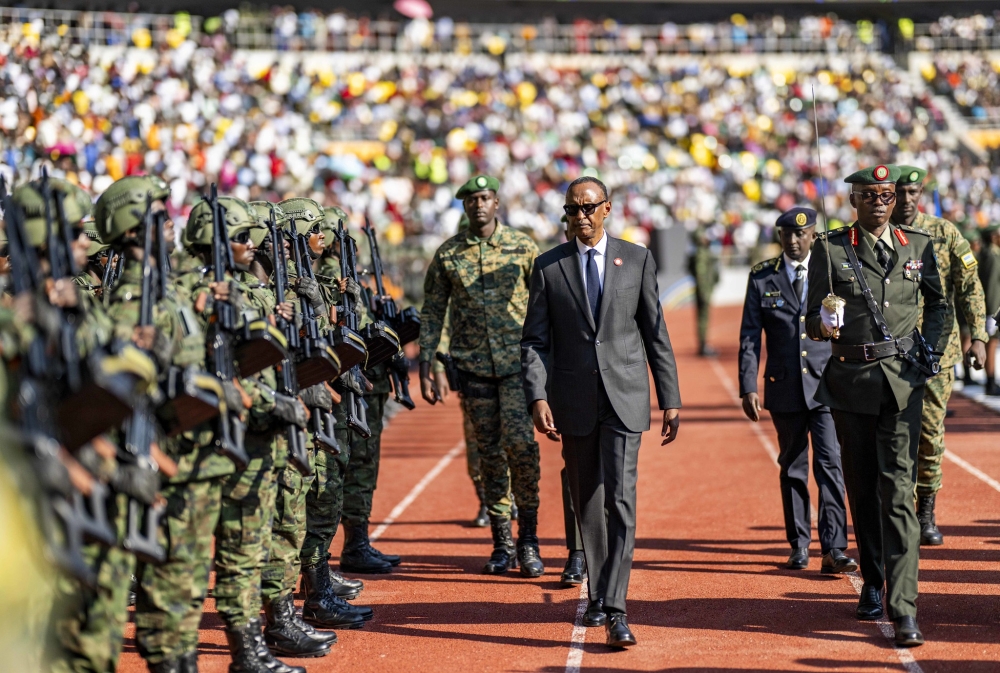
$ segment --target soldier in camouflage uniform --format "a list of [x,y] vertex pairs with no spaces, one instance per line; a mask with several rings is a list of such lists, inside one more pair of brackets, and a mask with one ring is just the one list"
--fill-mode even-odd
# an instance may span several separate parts
[[968,243],[954,224],[942,218],[928,215],[917,209],[927,171],[916,167],[900,165],[901,176],[896,185],[896,202],[891,219],[893,223],[930,231],[948,309],[939,347],[943,352],[940,362],[942,372],[926,381],[917,462],[917,516],[921,526],[920,545],[942,545],[943,537],[937,527],[934,514],[936,495],[942,484],[941,464],[945,450],[944,435],[944,421],[955,377],[954,366],[962,361],[961,342],[955,311],[959,308],[971,330],[972,344],[965,354],[965,368],[982,368],[985,362],[988,337],[985,331],[986,314],[983,290],[978,278],[977,261]]
[[[285,468],[287,494],[279,490],[279,498],[284,494],[286,505],[278,510],[273,539],[285,564],[286,580],[282,593],[293,591],[301,570],[303,578],[302,589],[306,596],[302,617],[307,623],[324,628],[360,628],[374,613],[368,608],[355,607],[347,603],[342,594],[356,596],[361,587],[347,583],[342,577],[332,577],[327,561],[329,548],[339,520],[343,470],[349,455],[346,420],[341,406],[324,383],[310,389],[310,404],[332,409],[336,421],[335,434],[341,453],[333,455],[313,445],[310,452],[314,467],[313,476],[304,480]],[[310,257],[321,254],[327,249],[326,236],[321,230],[324,214],[321,206],[311,199],[294,198],[279,203],[287,219],[281,226],[309,237]],[[325,332],[330,324],[332,304],[335,298],[328,283],[314,282],[299,273],[293,264],[289,264],[289,277],[308,298],[320,319],[320,331]],[[281,537],[276,533],[280,520],[285,531]],[[303,259],[303,264],[311,264],[313,259]],[[294,551],[290,543],[293,538],[296,544]],[[272,547],[272,562],[277,560]]]
[[708,237],[706,227],[701,226],[692,234],[692,241],[694,245],[694,251],[688,261],[689,267],[689,273],[694,277],[697,321],[697,335],[699,346],[699,355],[706,357],[714,357],[718,352],[708,344],[708,335],[711,299],[713,291],[719,280],[719,261],[711,249],[711,241]]
[[[475,428],[494,545],[493,553],[484,568],[484,574],[502,574],[520,564],[522,576],[537,577],[545,571],[538,552],[537,530],[539,451],[520,380],[520,337],[528,299],[528,278],[539,249],[529,237],[500,223],[496,218],[498,180],[482,175],[471,178],[457,193],[470,220],[470,229],[447,240],[436,252],[425,277],[425,301],[422,312],[420,371],[422,397],[433,404],[439,397],[430,369],[439,341],[447,309],[451,306],[451,354],[459,367],[462,384],[462,405]],[[519,507],[519,530],[516,554],[510,528],[510,502],[507,492],[513,492]]]
[[[222,484],[235,468],[230,460],[214,452],[212,425],[207,424],[161,442],[161,447],[178,465],[177,474],[166,480],[161,492],[167,503],[158,540],[166,550],[166,560],[161,564],[139,563],[136,572],[138,583],[135,615],[137,648],[152,671],[197,671],[198,630],[208,585],[212,537],[218,521]],[[163,209],[170,190],[162,180],[146,177],[127,177],[116,182],[100,197],[95,208],[95,224],[102,238],[127,259],[120,281],[111,293],[108,312],[119,338],[133,340],[153,354],[163,372],[170,366],[203,368],[206,354],[205,342],[188,293],[175,285],[154,305],[154,327],[138,328],[142,283],[142,238],[139,229],[148,194],[152,194],[154,209]],[[172,242],[172,223],[168,220],[165,230],[165,243]]]

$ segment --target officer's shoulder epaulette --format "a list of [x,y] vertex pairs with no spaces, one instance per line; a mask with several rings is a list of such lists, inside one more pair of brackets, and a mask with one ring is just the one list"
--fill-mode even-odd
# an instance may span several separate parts
[[914,233],[919,234],[930,237],[933,237],[933,233],[925,229],[920,228],[909,225],[898,225],[898,228],[908,233]]
[[849,231],[851,227],[842,227],[825,232],[822,232],[817,236],[822,237],[830,237],[842,235]]
[[780,259],[780,256],[775,258],[763,261],[757,264],[751,268],[751,274],[756,274],[763,271],[774,267]]

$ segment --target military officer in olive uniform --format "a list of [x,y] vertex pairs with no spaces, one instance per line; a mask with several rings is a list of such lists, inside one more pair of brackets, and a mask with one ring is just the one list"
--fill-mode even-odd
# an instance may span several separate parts
[[843,552],[847,548],[846,510],[839,448],[830,409],[814,398],[819,380],[830,356],[829,342],[806,340],[805,325],[807,274],[811,264],[824,265],[826,260],[818,260],[810,253],[815,238],[816,210],[797,207],[784,212],[776,221],[783,252],[782,256],[756,265],[751,271],[740,330],[739,370],[740,390],[745,414],[754,422],[759,421],[761,406],[757,390],[757,380],[762,334],[767,336],[764,408],[769,410],[778,436],[780,479],[786,535],[792,549],[787,565],[791,569],[805,569],[808,565],[808,549],[811,538],[810,496],[808,488],[810,435],[813,448],[813,472],[819,488],[818,528],[823,557],[821,569],[824,574],[850,572],[857,569],[857,563]]
[[705,226],[700,226],[692,235],[694,250],[688,261],[689,273],[694,277],[697,331],[697,335],[699,347],[699,355],[706,357],[713,357],[717,355],[717,351],[708,343],[708,339],[711,299],[715,287],[719,280],[719,261],[711,249],[711,241]]
[[[420,371],[422,397],[433,405],[440,397],[430,369],[438,346],[447,309],[451,306],[451,352],[461,373],[463,409],[474,425],[495,550],[482,571],[488,574],[501,574],[521,564],[521,575],[538,578],[545,571],[538,550],[537,530],[539,451],[521,384],[520,339],[528,301],[528,279],[539,250],[531,238],[497,221],[499,181],[481,174],[468,181],[458,191],[471,226],[444,242],[434,255],[425,279],[425,301],[422,312]],[[519,510],[516,555],[512,537],[508,491],[514,494]]]
[[996,314],[1000,309],[1000,224],[992,224],[982,230],[983,244],[979,256],[979,277],[984,290],[987,321],[987,330],[990,340],[987,346],[985,395],[1000,396],[1000,386],[996,382],[996,353],[1000,338],[997,332]]
[[917,227],[931,233],[940,277],[948,311],[939,344],[942,351],[940,374],[928,379],[925,389],[917,465],[917,514],[921,529],[921,545],[942,545],[943,537],[937,527],[934,513],[936,496],[942,485],[941,465],[945,449],[944,436],[944,421],[955,377],[954,366],[963,360],[960,335],[956,315],[961,312],[970,331],[971,343],[965,354],[964,362],[966,370],[973,368],[982,369],[986,359],[986,314],[984,294],[978,277],[977,260],[968,242],[954,224],[945,219],[920,212],[918,206],[927,172],[915,166],[899,165],[901,173],[896,188],[896,202],[891,219],[894,224]]
[[[930,234],[923,230],[889,223],[900,171],[895,165],[878,165],[850,175],[845,181],[852,185],[850,201],[857,211],[857,222],[816,241],[815,252],[819,261],[831,257],[833,291],[840,303],[826,296],[832,291],[825,262],[810,266],[806,333],[815,340],[832,340],[832,353],[815,398],[831,408],[842,451],[842,463],[864,582],[856,614],[859,619],[877,619],[883,615],[883,585],[889,614],[895,626],[895,644],[914,647],[924,642],[916,620],[919,531],[913,500],[917,448],[925,382],[939,368],[934,355],[948,314]],[[916,330],[922,311],[923,330]]]

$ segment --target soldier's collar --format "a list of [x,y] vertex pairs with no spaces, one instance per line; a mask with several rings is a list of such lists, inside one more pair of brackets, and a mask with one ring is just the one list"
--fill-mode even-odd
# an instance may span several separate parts
[[467,230],[466,241],[470,244],[476,244],[484,241],[494,247],[500,247],[502,243],[500,242],[501,232],[504,227],[499,219],[495,219],[496,226],[491,236],[485,239],[480,238],[473,235],[471,227]]

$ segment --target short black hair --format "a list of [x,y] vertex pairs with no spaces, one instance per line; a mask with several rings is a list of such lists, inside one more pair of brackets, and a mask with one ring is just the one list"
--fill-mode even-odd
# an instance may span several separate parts
[[605,200],[609,198],[608,190],[605,184],[594,176],[583,176],[572,181],[567,189],[567,192],[575,186],[582,184],[591,183],[596,184],[601,190]]

